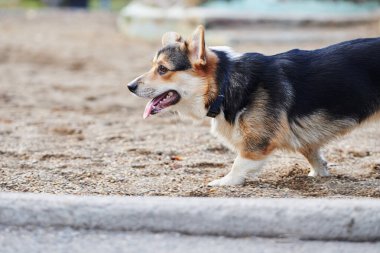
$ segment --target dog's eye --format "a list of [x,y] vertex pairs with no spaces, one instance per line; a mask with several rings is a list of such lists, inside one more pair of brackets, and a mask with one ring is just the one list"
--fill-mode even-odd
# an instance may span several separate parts
[[165,66],[161,65],[159,65],[158,68],[158,73],[161,75],[163,75],[167,73],[168,71],[168,70]]

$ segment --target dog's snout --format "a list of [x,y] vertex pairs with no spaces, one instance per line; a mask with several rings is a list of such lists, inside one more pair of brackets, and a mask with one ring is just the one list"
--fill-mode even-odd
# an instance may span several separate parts
[[136,91],[136,90],[138,86],[138,82],[136,81],[134,81],[128,84],[128,89],[132,92]]

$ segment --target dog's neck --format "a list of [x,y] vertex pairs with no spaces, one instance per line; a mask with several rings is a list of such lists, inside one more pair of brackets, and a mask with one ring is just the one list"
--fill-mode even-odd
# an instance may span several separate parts
[[207,50],[207,59],[208,67],[203,71],[210,72],[208,76],[213,77],[207,80],[206,90],[202,97],[197,96],[187,101],[192,101],[191,103],[183,104],[181,105],[180,114],[188,116],[195,119],[202,120],[209,117],[221,119],[226,117],[219,117],[220,115],[224,115],[225,101],[225,94],[227,90],[230,82],[230,66],[233,62],[228,52],[220,48],[217,49],[211,48]]
[[[241,55],[235,53],[225,48],[211,48],[212,51],[216,56],[218,60],[216,65],[214,82],[209,85],[215,85],[214,92],[209,93],[209,99],[205,104],[208,111],[214,105],[219,106],[218,116],[222,111],[225,120],[231,124],[235,122],[237,115],[249,105],[251,94],[258,88],[261,76],[263,71],[262,67],[263,55],[255,53],[249,53]],[[218,102],[218,95],[223,95],[223,99],[219,98]]]
[[231,61],[227,53],[223,51],[215,51],[214,52],[217,56],[219,60],[218,61],[215,76],[215,80],[214,82],[218,88],[213,89],[218,91],[215,97],[209,101],[210,103],[208,107],[207,116],[213,118],[214,118],[220,114],[222,110],[224,105],[226,92],[230,85],[230,73]]

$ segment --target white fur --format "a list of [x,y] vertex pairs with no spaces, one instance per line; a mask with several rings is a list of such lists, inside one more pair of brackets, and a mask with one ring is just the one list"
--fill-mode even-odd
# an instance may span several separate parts
[[227,54],[231,59],[235,59],[240,57],[241,55],[242,57],[242,54],[234,51],[233,49],[227,46],[214,46],[212,47],[208,47],[211,49],[219,51],[223,51],[223,52],[227,53]]
[[253,172],[257,172],[261,169],[264,164],[265,160],[256,161],[244,158],[239,155],[238,155],[233,164],[232,169],[227,175],[220,179],[214,180],[207,185],[212,186],[217,186],[238,185],[243,184],[248,173]]
[[[215,136],[222,140],[225,145],[232,150],[236,151],[239,145],[240,147],[242,140],[242,136],[240,131],[240,127],[238,123],[232,125],[225,120],[223,111],[221,111],[219,115],[212,119],[211,124],[211,133]],[[241,115],[244,111],[242,111],[238,113],[236,117],[235,122],[239,122],[239,119]]]
[[312,166],[308,176],[314,177],[319,176],[329,176],[328,168],[327,167],[327,163],[322,156],[319,151],[320,150],[314,150],[309,154],[305,154],[305,156],[309,162]]
[[204,105],[204,98],[202,94],[198,91],[203,89],[202,84],[198,77],[194,77],[190,75],[184,74],[181,83],[171,86],[171,88],[177,91],[181,95],[181,99],[179,103],[171,107],[171,111],[172,110],[178,111],[180,114],[184,114],[191,117],[195,119],[204,119],[207,112]]

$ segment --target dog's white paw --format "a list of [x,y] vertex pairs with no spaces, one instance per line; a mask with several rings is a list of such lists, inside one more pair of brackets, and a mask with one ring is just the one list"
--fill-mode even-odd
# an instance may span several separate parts
[[308,176],[312,177],[316,177],[320,176],[321,177],[325,177],[330,176],[330,174],[327,169],[316,170],[312,169],[311,170],[308,175]]
[[225,177],[215,180],[209,183],[208,186],[228,186],[239,185],[244,184],[245,179],[241,177],[232,177],[228,175],[225,176]]

